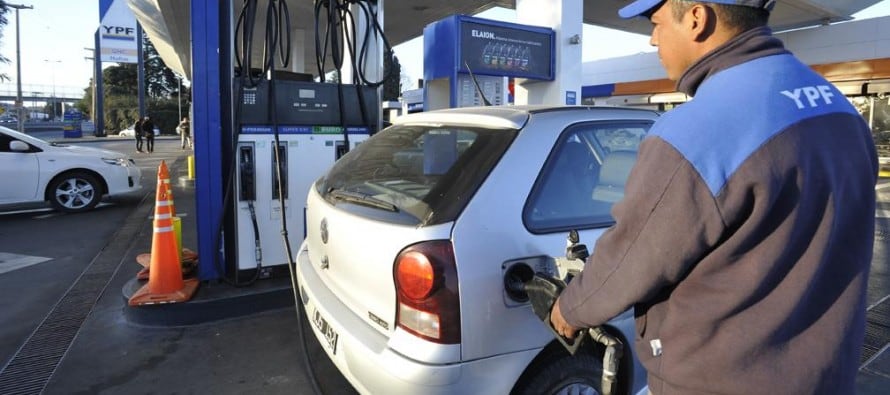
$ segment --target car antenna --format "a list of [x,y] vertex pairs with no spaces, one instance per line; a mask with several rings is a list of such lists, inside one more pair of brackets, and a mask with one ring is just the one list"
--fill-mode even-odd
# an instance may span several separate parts
[[484,94],[479,84],[468,63],[465,60],[465,64],[469,73],[469,74],[472,79],[476,89],[482,99],[485,106],[491,106],[491,104]]

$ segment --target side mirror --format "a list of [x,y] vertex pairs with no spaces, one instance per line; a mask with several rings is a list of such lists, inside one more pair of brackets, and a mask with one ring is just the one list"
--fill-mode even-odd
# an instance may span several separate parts
[[28,144],[18,140],[14,140],[10,142],[10,150],[14,152],[27,152],[30,150],[30,146]]

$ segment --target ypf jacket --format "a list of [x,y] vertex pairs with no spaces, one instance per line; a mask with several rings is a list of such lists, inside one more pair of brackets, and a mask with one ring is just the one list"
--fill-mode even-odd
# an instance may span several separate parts
[[571,282],[558,302],[566,321],[577,327],[597,326],[633,306],[637,319],[636,351],[648,372],[650,390],[656,394],[832,394],[853,393],[865,323],[865,296],[873,243],[877,158],[869,127],[840,91],[797,59],[765,27],[747,31],[699,60],[682,76],[678,87],[695,98],[659,118],[640,148],[638,160],[628,180],[624,199],[613,207],[614,226],[601,236],[582,273]]

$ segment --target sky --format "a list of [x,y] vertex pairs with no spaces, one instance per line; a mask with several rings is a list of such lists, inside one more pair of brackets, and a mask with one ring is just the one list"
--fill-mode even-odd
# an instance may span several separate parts
[[[35,7],[19,11],[20,30],[19,31],[23,91],[51,91],[54,87],[57,93],[74,91],[80,92],[87,87],[93,71],[91,58],[94,45],[94,34],[99,25],[99,0],[19,0],[13,3]],[[594,26],[584,26],[582,60],[587,61],[651,51],[647,36],[622,32]],[[4,73],[13,80],[0,84],[14,87],[16,79],[16,14],[14,10],[7,14],[9,22],[3,30],[0,40],[0,52],[12,61],[8,64],[0,64],[0,73]],[[413,83],[422,76],[422,36],[394,47],[403,71]],[[890,0],[883,0],[875,5],[855,15],[856,20],[890,15]],[[515,10],[496,8],[476,16],[516,23]]]

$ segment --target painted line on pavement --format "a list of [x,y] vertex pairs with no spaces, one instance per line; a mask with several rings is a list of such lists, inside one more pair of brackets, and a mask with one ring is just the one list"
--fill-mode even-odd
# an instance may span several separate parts
[[878,301],[874,303],[867,308],[867,312],[871,310],[878,305],[890,298],[890,295],[886,295]]
[[0,274],[9,272],[44,262],[53,259],[51,258],[35,256],[22,255],[10,253],[0,252]]

